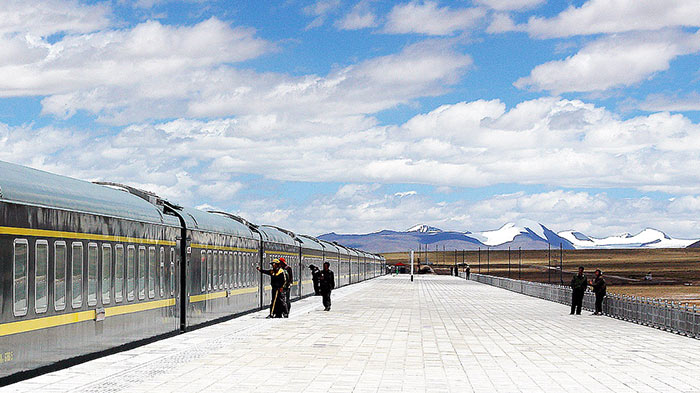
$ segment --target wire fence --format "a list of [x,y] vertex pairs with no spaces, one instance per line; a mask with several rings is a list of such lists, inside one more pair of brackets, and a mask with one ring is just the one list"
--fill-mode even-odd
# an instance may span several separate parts
[[[700,309],[678,302],[672,302],[656,299],[613,294],[607,294],[603,302],[603,314],[610,317],[635,323],[695,338],[700,340]],[[563,304],[571,304],[571,288],[565,286],[525,281],[480,274],[471,274],[469,279],[474,281],[506,289],[515,292]],[[595,303],[595,295],[590,291],[586,291],[583,302],[583,308],[593,311]],[[461,272],[460,277],[466,278],[465,272]]]

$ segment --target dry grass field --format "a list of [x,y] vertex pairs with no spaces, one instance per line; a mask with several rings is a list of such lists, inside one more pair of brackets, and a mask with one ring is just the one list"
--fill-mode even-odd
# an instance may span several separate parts
[[[547,250],[525,250],[520,253],[516,250],[510,251],[510,269],[509,269],[509,251],[452,251],[415,254],[417,264],[419,257],[422,265],[427,259],[432,269],[439,274],[449,274],[449,269],[456,264],[469,264],[473,273],[479,272],[531,281],[567,284],[579,266],[584,266],[587,275],[592,279],[594,270],[598,268],[604,272],[608,286],[608,292],[700,304],[700,249],[618,250],[562,250],[561,255],[563,271],[559,269],[560,263],[560,249],[552,249],[550,254]],[[409,265],[409,252],[383,254],[390,265],[400,262]],[[645,276],[651,272],[652,280],[645,280]]]

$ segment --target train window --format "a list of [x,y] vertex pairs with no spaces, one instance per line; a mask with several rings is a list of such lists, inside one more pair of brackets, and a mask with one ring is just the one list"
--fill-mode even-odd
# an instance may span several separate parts
[[28,305],[27,294],[28,288],[28,280],[27,276],[28,268],[28,241],[25,239],[16,239],[14,242],[14,284],[13,286],[14,316],[23,316],[27,314]]
[[43,313],[47,311],[48,307],[48,261],[49,257],[48,246],[48,242],[44,240],[37,240],[35,250],[35,309],[36,313]]
[[93,306],[97,304],[97,293],[98,259],[98,248],[97,244],[93,243],[89,243],[88,246],[88,305]]
[[138,297],[140,300],[145,299],[146,293],[146,275],[147,271],[146,256],[146,249],[144,246],[140,246],[138,250]]
[[115,301],[120,303],[123,299],[124,275],[124,248],[122,244],[117,244],[115,247],[115,259],[114,284],[115,292],[114,290]]
[[66,297],[66,256],[67,252],[65,242],[61,241],[54,242],[54,307],[57,312],[65,309]]
[[218,259],[219,269],[219,279],[218,281],[219,285],[219,289],[222,289],[223,287],[224,269],[225,271],[224,262],[224,258],[223,251],[219,251],[218,253],[219,257]]
[[155,298],[155,287],[157,271],[156,247],[149,247],[148,252],[148,294],[149,298]]
[[135,288],[136,266],[136,251],[135,246],[129,244],[127,251],[127,297],[128,301],[133,301],[135,296]]
[[160,268],[159,273],[160,271],[159,280],[159,289],[160,297],[164,296],[165,277],[164,273],[165,257],[165,251],[163,247],[161,247],[160,250],[159,258],[160,264]]
[[213,259],[212,252],[210,249],[207,254],[207,289],[210,290],[212,289],[212,285],[213,265]]
[[171,296],[174,296],[175,292],[175,267],[174,263],[175,257],[175,249],[171,247],[170,252],[170,292]]
[[201,290],[203,293],[206,289],[206,279],[207,275],[206,262],[206,251],[201,249],[200,275],[201,286]]
[[82,286],[83,264],[83,244],[79,242],[72,243],[71,262],[71,278],[72,280],[71,285],[72,307],[75,308],[80,308],[82,305]]
[[230,252],[224,252],[222,262],[222,267],[224,271],[223,276],[223,280],[224,288],[228,289],[229,287],[229,283],[228,278],[230,273],[229,268],[229,266]]
[[215,291],[218,287],[219,265],[219,255],[217,251],[213,251],[212,258],[212,263],[213,267],[212,272],[212,282],[213,288]]
[[236,266],[236,264],[238,260],[238,252],[234,252],[231,256],[231,276],[228,278],[230,283],[231,288],[233,288],[237,287],[236,282],[236,273],[238,270],[238,266]]
[[107,244],[102,244],[102,278],[101,282],[102,288],[102,304],[109,304],[111,300],[110,292],[112,284],[112,276],[111,272],[112,264],[112,252],[111,245]]
[[240,287],[240,271],[242,267],[242,259],[244,258],[244,254],[239,252],[238,254],[237,252],[237,257],[234,264],[234,286],[236,287]]

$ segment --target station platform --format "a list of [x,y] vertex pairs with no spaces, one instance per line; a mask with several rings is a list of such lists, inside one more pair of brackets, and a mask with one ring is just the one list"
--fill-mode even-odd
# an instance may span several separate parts
[[382,277],[333,291],[333,310],[324,313],[320,297],[312,297],[293,303],[290,319],[265,319],[266,311],[251,314],[5,387],[7,392],[56,391],[112,392],[515,392],[700,392],[700,341],[647,327],[600,316],[571,316],[567,306],[518,294],[486,285],[448,276],[416,276],[413,283],[403,275]]

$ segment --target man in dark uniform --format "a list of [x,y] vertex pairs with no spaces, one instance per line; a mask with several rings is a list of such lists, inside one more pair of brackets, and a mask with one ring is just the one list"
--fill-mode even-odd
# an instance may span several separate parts
[[330,311],[331,307],[331,291],[335,288],[334,276],[333,272],[329,269],[330,265],[328,262],[324,262],[323,266],[323,270],[319,271],[319,285],[323,301],[324,309],[326,311]]
[[602,315],[602,303],[604,298],[606,294],[606,283],[602,275],[602,270],[598,269],[594,271],[595,280],[589,282],[592,288],[596,298],[595,303],[595,311],[592,315]]
[[319,278],[320,270],[314,265],[309,265],[309,269],[311,270],[313,284],[315,296],[319,296],[321,294],[320,289],[319,282]]
[[269,270],[263,270],[257,267],[258,271],[271,277],[270,284],[271,282],[271,297],[270,314],[267,318],[282,318],[284,313],[286,310],[286,299],[284,293],[284,286],[286,279],[286,274],[284,270],[280,268],[280,262],[278,259],[274,259],[271,263],[273,268]]
[[465,271],[466,275],[466,279],[469,279],[470,277],[470,267],[468,264]]
[[578,270],[578,274],[573,277],[571,281],[572,295],[571,315],[575,314],[580,315],[581,313],[582,303],[588,281],[583,273],[585,268],[581,266]]
[[290,297],[291,287],[293,284],[293,269],[286,264],[285,258],[281,257],[279,258],[281,269],[285,270],[286,278],[284,287],[285,297],[286,310],[283,316],[286,318],[288,318],[291,307],[291,302]]

